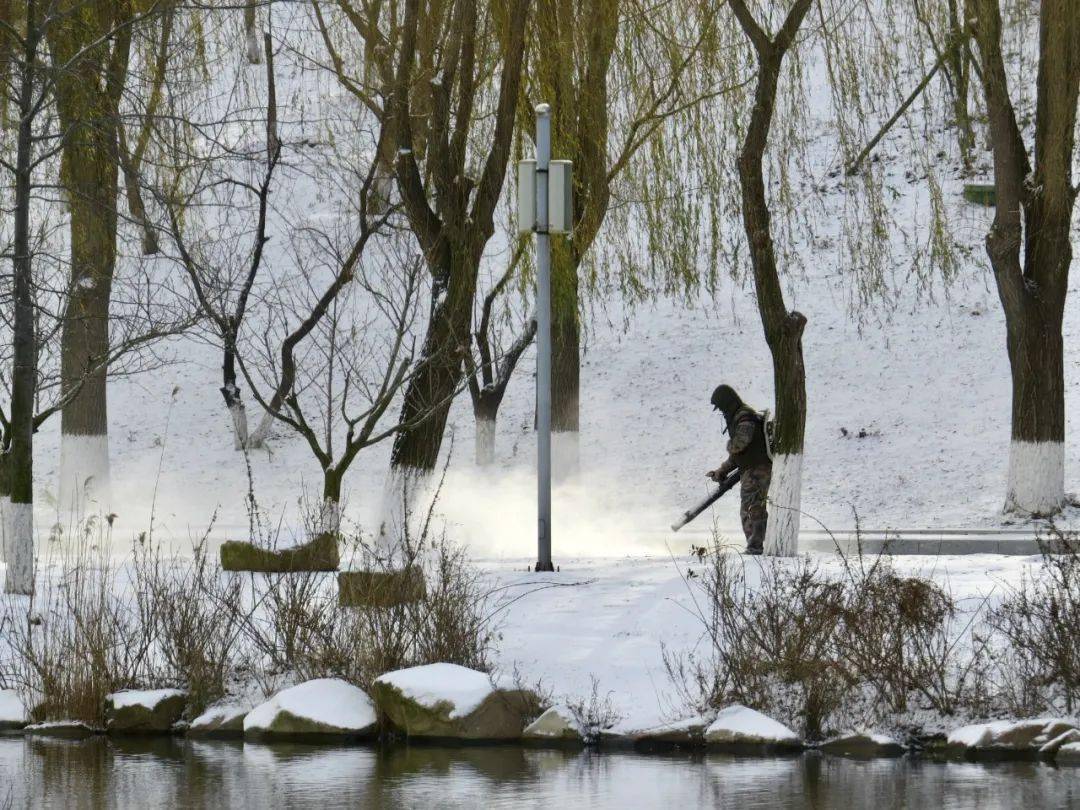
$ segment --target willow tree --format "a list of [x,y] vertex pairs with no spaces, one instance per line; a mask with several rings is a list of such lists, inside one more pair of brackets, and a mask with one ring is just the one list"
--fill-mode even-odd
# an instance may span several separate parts
[[[717,66],[723,57],[716,47],[714,11],[701,2],[674,2],[657,9],[639,0],[584,0],[578,3],[538,0],[530,74],[530,90],[537,100],[552,103],[553,154],[573,161],[574,226],[572,239],[552,244],[552,421],[555,474],[569,476],[578,470],[579,450],[582,334],[579,313],[583,294],[596,279],[582,279],[583,267],[592,257],[593,270],[604,261],[591,256],[615,195],[625,203],[644,187],[666,182],[678,187],[685,180],[680,163],[651,160],[654,148],[666,149],[673,119],[685,118],[705,101],[728,91],[731,77]],[[701,224],[695,217],[679,224],[680,206],[669,206],[666,212],[641,218],[651,249],[675,254],[681,237],[673,233],[683,227],[690,231]],[[688,126],[678,131],[689,145],[683,148],[695,157],[717,147],[714,131]],[[631,287],[643,283],[636,267],[623,256],[617,263]],[[626,238],[614,232],[607,241],[614,254],[626,248]],[[648,182],[626,175],[655,174]],[[645,194],[640,195],[646,206],[658,205]],[[697,255],[688,274],[697,275]]]
[[1006,321],[1006,341],[1012,374],[1011,442],[1005,509],[1046,516],[1059,511],[1064,502],[1064,455],[1065,417],[1062,325],[1072,257],[1071,225],[1076,194],[1072,181],[1080,63],[1080,0],[1043,0],[1039,8],[1039,45],[1034,116],[1034,151],[1030,160],[1011,92],[1002,41],[1002,18],[998,0],[967,0],[965,13],[979,53],[994,165],[995,215],[985,243]]
[[62,346],[62,373],[67,386],[80,381],[81,391],[63,408],[61,425],[60,508],[82,513],[91,499],[104,509],[108,506],[110,476],[106,385],[107,369],[101,362],[109,352],[109,307],[116,260],[118,185],[118,136],[119,116],[132,42],[132,23],[138,11],[133,1],[97,0],[58,0],[54,18],[45,32],[53,64],[63,66],[54,79],[55,102],[62,130],[61,180],[70,212],[70,283]]
[[[510,155],[523,72],[526,28],[531,0],[487,4],[464,0],[448,3],[444,21],[428,15],[421,26],[419,0],[407,0],[390,108],[398,148],[397,181],[405,212],[426,259],[431,276],[431,311],[421,354],[421,364],[406,389],[400,423],[411,426],[396,434],[392,454],[392,475],[398,479],[433,470],[437,462],[451,401],[463,384],[465,356],[470,350],[471,326],[481,257],[494,231],[494,213],[500,197]],[[422,131],[414,127],[416,99],[430,100],[430,114]],[[478,165],[471,151],[483,137],[483,161]],[[421,29],[439,24],[440,35],[419,36]],[[415,65],[431,63],[434,73],[417,75]],[[434,53],[418,51],[421,42]],[[395,494],[398,485],[392,480],[390,493]],[[486,100],[493,105],[488,111],[482,106]]]

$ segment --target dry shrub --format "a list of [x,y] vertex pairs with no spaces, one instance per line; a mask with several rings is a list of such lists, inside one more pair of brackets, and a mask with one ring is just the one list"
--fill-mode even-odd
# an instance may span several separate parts
[[[717,544],[707,556],[703,575],[693,577],[705,594],[701,616],[710,644],[705,656],[681,656],[665,650],[666,669],[686,701],[700,712],[737,702],[757,708],[791,725],[811,742],[853,723],[875,723],[910,711],[912,699],[945,715],[979,703],[984,658],[978,645],[971,646],[970,623],[961,626],[953,598],[933,582],[921,578],[897,576],[887,557],[843,559],[842,575],[829,574],[807,556],[794,560],[749,558],[723,553]],[[747,571],[759,571],[761,580],[753,584],[747,581]]]
[[590,696],[568,701],[566,705],[582,735],[584,742],[590,745],[598,743],[603,733],[612,728],[623,718],[614,707],[610,692],[601,697],[598,679],[592,675]]
[[74,563],[56,563],[56,575],[45,578],[44,585],[31,599],[28,607],[21,611],[14,600],[8,603],[10,636],[7,641],[15,659],[7,663],[8,674],[5,680],[12,681],[33,700],[32,716],[36,721],[76,719],[98,727],[103,723],[104,697],[113,690],[146,686],[152,659],[153,634],[143,602],[129,589],[115,587],[121,572],[113,568],[107,555],[79,556]]
[[147,606],[145,614],[152,625],[155,644],[156,683],[186,688],[189,695],[187,713],[192,718],[227,694],[231,680],[249,666],[243,645],[243,632],[250,619],[249,609],[245,607],[241,577],[234,573],[220,571],[213,556],[207,554],[205,537],[194,546],[191,558],[170,558],[164,561],[157,552],[135,553],[135,568],[138,593]]
[[1003,638],[1005,643],[998,646],[997,656],[1000,673],[999,686],[1010,709],[1018,714],[1028,715],[1063,709],[1071,715],[1080,705],[1080,555],[1076,536],[1058,531],[1051,527],[1052,542],[1044,545],[1045,550],[1037,575],[1025,575],[1021,581],[988,616],[988,626]]
[[[437,662],[453,663],[488,672],[489,656],[494,637],[483,579],[468,562],[463,550],[442,538],[427,552],[408,563],[423,570],[427,591],[420,601],[404,601],[385,607],[339,607],[333,577],[323,574],[297,574],[268,577],[254,587],[263,606],[260,619],[253,623],[257,648],[272,661],[278,673],[293,672],[300,678],[339,677],[367,688],[377,676],[396,669]],[[364,563],[377,570],[389,570],[389,564],[367,556]]]

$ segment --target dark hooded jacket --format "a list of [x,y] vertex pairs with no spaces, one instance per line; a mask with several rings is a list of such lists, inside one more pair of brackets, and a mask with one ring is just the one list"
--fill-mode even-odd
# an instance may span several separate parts
[[730,386],[721,385],[713,393],[711,400],[714,408],[723,412],[726,421],[729,438],[727,446],[729,458],[723,467],[745,470],[772,465],[767,450],[764,423],[761,415],[747,406]]

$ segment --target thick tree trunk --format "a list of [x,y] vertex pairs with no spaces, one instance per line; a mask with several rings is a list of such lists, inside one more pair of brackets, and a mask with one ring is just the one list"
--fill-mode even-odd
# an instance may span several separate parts
[[1011,99],[1002,47],[1002,22],[998,0],[968,0],[964,12],[980,54],[982,77],[995,163],[995,219],[985,241],[1006,321],[1008,350],[1012,374],[1012,428],[1005,510],[1045,516],[1058,512],[1064,503],[1064,397],[1062,324],[1072,257],[1071,223],[1076,193],[1071,180],[1080,74],[1080,0],[1044,0],[1040,6],[1040,49],[1036,104],[1034,165],[1032,169]]
[[1024,315],[1014,315],[1009,326],[1007,340],[1012,376],[1012,427],[1005,511],[1047,516],[1058,512],[1064,504],[1064,435],[1065,419],[1063,363],[1063,345],[1060,313],[1045,311],[1034,301],[1027,303]]
[[252,3],[244,7],[245,50],[247,59],[250,64],[261,64],[263,56],[262,38],[259,33],[256,4]]
[[33,592],[34,543],[33,524],[33,423],[35,399],[37,354],[30,235],[32,120],[31,112],[34,91],[37,41],[36,19],[34,2],[27,5],[28,29],[23,57],[20,93],[20,123],[18,133],[16,159],[13,269],[14,273],[13,365],[10,412],[10,451],[6,453],[5,487],[9,496],[4,523],[5,593],[29,594]]
[[453,258],[448,263],[451,270],[438,273],[432,292],[432,308],[421,356],[415,373],[407,386],[399,423],[404,427],[396,434],[391,456],[391,469],[385,486],[379,536],[386,546],[383,552],[392,555],[404,531],[417,495],[425,490],[428,477],[437,465],[450,407],[464,380],[465,355],[470,349],[470,328],[477,269],[475,263],[465,258]]
[[115,162],[115,131],[103,115],[94,130],[84,125],[64,153],[65,172],[71,201],[71,288],[64,319],[61,355],[61,373],[64,387],[80,386],[77,395],[63,407],[61,429],[60,506],[81,518],[89,509],[109,511],[110,479],[106,386],[107,368],[105,362],[109,349],[109,307],[115,259],[117,184],[117,168]]
[[454,261],[451,271],[443,276],[449,283],[436,282],[433,291],[433,302],[430,319],[418,367],[406,390],[400,421],[405,426],[395,437],[392,454],[392,466],[430,473],[437,464],[450,406],[463,381],[465,354],[469,351],[471,311],[476,284],[476,267],[471,261]]
[[777,433],[774,438],[773,472],[769,490],[769,514],[764,545],[767,555],[792,556],[798,552],[798,538],[800,523],[803,446],[807,408],[804,365],[801,339],[806,320],[798,311],[784,315],[779,329],[771,329],[773,317],[766,318],[763,311],[763,322],[770,321],[767,332],[777,331],[780,338],[768,341],[773,359]]
[[480,399],[474,402],[475,430],[475,462],[477,466],[483,468],[490,467],[495,461],[497,415],[502,396],[497,398],[490,396],[481,395]]
[[578,260],[567,250],[556,249],[554,253],[552,303],[552,473],[556,481],[565,481],[575,478],[580,472],[579,432],[580,428],[580,342]]
[[340,527],[341,515],[340,510],[341,488],[343,473],[334,468],[324,470],[324,477],[323,498],[320,506],[320,510],[314,521],[314,536],[328,533],[336,535],[340,534]]
[[[117,125],[119,92],[115,86],[103,86],[104,79],[122,84],[122,77],[110,75],[97,60],[102,57],[90,51],[58,79],[56,92],[59,117],[65,133],[61,158],[61,178],[69,199],[71,275],[62,333],[61,378],[65,391],[77,387],[77,394],[63,407],[61,424],[60,507],[63,512],[73,511],[78,519],[91,510],[110,511],[106,383],[109,346],[109,309],[116,253],[119,151]],[[57,32],[54,58],[66,58],[72,43],[65,32]]]
[[6,547],[11,529],[9,525],[11,500],[10,453],[6,451],[0,451],[0,563],[6,559]]

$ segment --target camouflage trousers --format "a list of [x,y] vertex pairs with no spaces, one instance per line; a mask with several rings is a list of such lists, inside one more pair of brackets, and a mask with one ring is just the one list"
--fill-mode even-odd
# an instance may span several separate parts
[[771,464],[744,470],[741,477],[741,492],[740,515],[748,550],[762,550],[765,536],[768,517],[767,508],[767,497],[771,479]]

